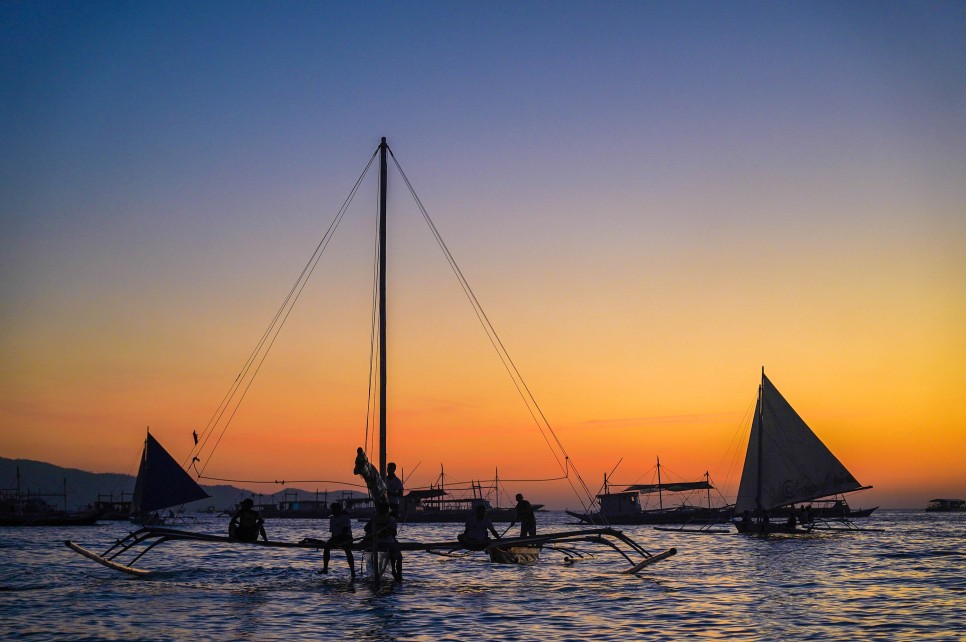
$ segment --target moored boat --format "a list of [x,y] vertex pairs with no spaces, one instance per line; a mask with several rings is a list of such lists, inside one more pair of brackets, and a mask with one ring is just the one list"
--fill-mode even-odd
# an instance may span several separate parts
[[[712,505],[711,492],[715,488],[707,471],[702,480],[669,482],[662,481],[660,458],[657,462],[657,484],[635,484],[627,486],[621,491],[610,491],[611,483],[605,474],[604,481],[604,492],[595,496],[600,510],[581,513],[565,511],[571,516],[587,524],[640,525],[696,524],[715,524],[726,523],[734,514],[733,505]],[[706,493],[706,505],[691,501],[694,493]],[[657,497],[657,507],[645,508],[644,498]],[[665,505],[664,494],[670,494],[676,500]]]
[[960,499],[943,499],[933,499],[929,501],[925,509],[928,512],[961,512],[966,511],[966,500]]
[[29,526],[85,526],[95,524],[101,515],[101,511],[93,510],[70,512],[66,510],[67,498],[66,479],[64,483],[63,500],[66,509],[62,510],[48,503],[45,497],[61,495],[39,493],[23,492],[21,488],[20,470],[19,465],[16,469],[16,487],[0,491],[0,526],[18,527]]

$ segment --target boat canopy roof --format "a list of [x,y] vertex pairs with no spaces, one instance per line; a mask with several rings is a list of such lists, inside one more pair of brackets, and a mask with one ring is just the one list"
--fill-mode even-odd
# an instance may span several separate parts
[[417,489],[409,491],[406,495],[407,498],[418,499],[426,499],[446,496],[448,493],[440,489]]
[[628,486],[624,491],[635,491],[644,494],[659,492],[684,492],[694,490],[710,490],[715,488],[707,481],[703,480],[694,482],[676,482],[656,484],[640,484]]

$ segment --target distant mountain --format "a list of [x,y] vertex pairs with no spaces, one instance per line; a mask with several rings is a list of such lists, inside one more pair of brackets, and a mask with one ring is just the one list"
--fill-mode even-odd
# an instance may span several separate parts
[[[11,492],[17,490],[17,471],[19,467],[20,487],[23,494],[44,495],[48,503],[71,511],[82,509],[99,498],[119,500],[129,500],[134,491],[135,477],[131,475],[112,473],[94,473],[31,460],[0,458],[0,490]],[[313,491],[290,488],[283,489],[273,495],[260,495],[250,490],[227,485],[201,485],[211,497],[186,504],[186,510],[190,512],[206,510],[210,507],[219,512],[228,510],[245,497],[256,497],[256,503],[265,504],[280,501],[283,497],[290,498],[314,499],[317,494]],[[334,501],[344,496],[342,491],[332,491],[327,494]],[[343,491],[354,497],[362,494],[354,491]]]

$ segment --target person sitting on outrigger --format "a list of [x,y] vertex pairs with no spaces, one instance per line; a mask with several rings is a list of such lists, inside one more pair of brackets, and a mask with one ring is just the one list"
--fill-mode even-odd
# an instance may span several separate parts
[[486,515],[486,506],[482,504],[478,504],[475,508],[474,514],[466,521],[464,532],[458,535],[458,541],[465,547],[472,550],[482,550],[490,543],[489,534],[491,532],[497,540],[501,537],[496,531],[491,520]]
[[392,575],[396,581],[402,582],[402,555],[397,539],[397,524],[395,519],[391,516],[389,503],[379,502],[376,514],[364,527],[367,545],[373,547],[373,536],[375,536],[377,548],[387,552],[390,560]]
[[256,542],[260,533],[264,541],[268,541],[264,526],[264,521],[260,514],[253,509],[253,499],[247,498],[241,502],[240,508],[232,515],[229,525],[229,538],[239,541],[246,542]]
[[342,504],[336,501],[330,505],[331,513],[329,525],[330,537],[326,542],[323,549],[323,564],[322,573],[327,575],[331,549],[335,547],[344,551],[353,580],[356,575],[354,565],[354,559],[351,547],[352,543],[351,518],[342,511]]

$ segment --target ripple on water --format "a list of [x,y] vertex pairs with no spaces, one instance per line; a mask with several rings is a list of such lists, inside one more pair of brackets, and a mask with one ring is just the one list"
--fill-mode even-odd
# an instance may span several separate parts
[[[767,539],[733,536],[690,536],[633,526],[623,529],[653,551],[677,546],[679,554],[634,576],[620,575],[621,559],[600,549],[596,557],[567,566],[550,550],[537,565],[522,567],[492,565],[479,554],[457,558],[407,554],[404,584],[385,583],[375,590],[365,582],[350,582],[342,553],[334,553],[329,575],[318,575],[322,555],[317,551],[211,547],[170,541],[149,555],[143,565],[161,570],[153,579],[140,580],[106,570],[68,551],[61,541],[70,536],[99,551],[127,530],[121,525],[52,532],[45,529],[10,529],[4,541],[0,570],[0,638],[166,640],[198,639],[279,640],[357,639],[362,640],[462,640],[473,637],[525,640],[658,640],[697,638],[838,640],[911,638],[955,639],[963,634],[966,581],[963,532],[966,520],[888,511],[868,521],[884,532]],[[316,522],[271,523],[273,538],[295,540],[322,529]],[[408,525],[402,530],[405,537],[436,540],[454,535],[454,525]],[[221,532],[223,522],[202,521],[202,530]],[[564,528],[564,517],[552,516]]]

